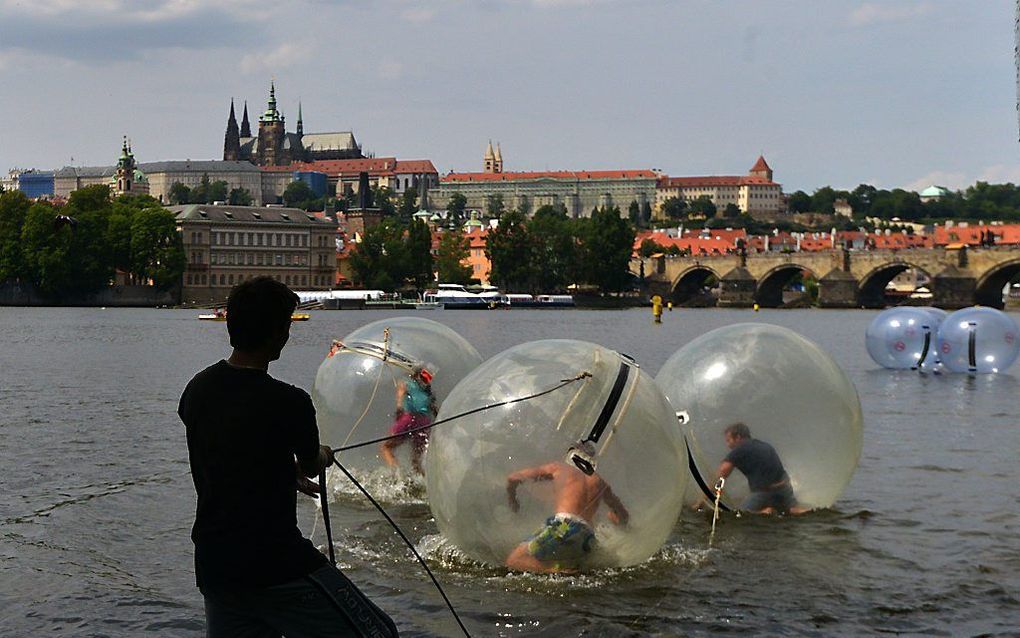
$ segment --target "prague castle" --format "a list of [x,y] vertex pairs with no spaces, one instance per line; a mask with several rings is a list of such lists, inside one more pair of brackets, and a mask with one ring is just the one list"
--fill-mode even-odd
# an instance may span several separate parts
[[223,161],[248,161],[259,166],[286,166],[292,163],[323,160],[358,159],[363,157],[360,147],[351,132],[304,133],[302,111],[299,103],[295,133],[286,132],[284,113],[278,110],[275,92],[275,83],[271,83],[267,109],[259,118],[257,135],[252,134],[246,102],[244,108],[241,123],[238,127],[232,99],[224,141]]

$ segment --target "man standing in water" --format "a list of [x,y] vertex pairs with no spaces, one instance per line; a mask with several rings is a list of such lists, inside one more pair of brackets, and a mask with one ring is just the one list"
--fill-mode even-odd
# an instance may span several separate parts
[[190,463],[198,500],[196,519],[191,533],[195,546],[196,581],[204,597],[208,637],[349,636],[389,637],[398,635],[392,620],[376,607],[301,534],[296,522],[296,490],[314,494],[317,486],[309,480],[333,462],[330,448],[320,445],[313,406],[307,392],[268,376],[269,362],[277,360],[287,340],[298,297],[280,282],[266,276],[245,281],[233,289],[227,302],[227,326],[233,350],[231,356],[201,371],[190,381],[181,398],[178,412],[186,427]]
[[726,479],[735,468],[741,471],[747,479],[751,493],[741,506],[741,510],[764,514],[780,513],[801,514],[807,510],[798,506],[788,476],[776,450],[768,443],[751,437],[749,429],[745,424],[737,422],[727,427],[724,431],[725,442],[730,451],[719,467],[717,473],[720,478]]
[[[607,516],[612,523],[625,526],[629,519],[629,513],[607,483],[596,473],[589,475],[562,461],[551,463],[514,472],[507,477],[508,502],[512,511],[517,512],[520,506],[517,496],[517,486],[526,481],[552,481],[556,514],[547,519],[544,526],[510,553],[505,564],[515,570],[542,573],[575,573],[582,561],[594,548],[596,541],[592,522],[602,501],[608,505]],[[595,454],[594,445],[585,441],[581,450],[592,458]]]

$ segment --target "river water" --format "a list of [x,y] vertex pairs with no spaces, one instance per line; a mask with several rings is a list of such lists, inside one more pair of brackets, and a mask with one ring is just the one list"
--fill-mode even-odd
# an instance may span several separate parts
[[[864,447],[859,470],[834,509],[794,518],[724,517],[712,550],[707,549],[709,517],[684,512],[665,548],[641,566],[575,577],[516,575],[471,564],[443,547],[424,502],[392,506],[391,513],[427,558],[474,636],[661,636],[751,633],[773,635],[1020,635],[1020,424],[1018,420],[1018,366],[1006,375],[927,377],[878,369],[866,355],[862,336],[874,312],[810,310],[676,310],[655,326],[647,309],[616,311],[437,311],[426,316],[455,328],[488,357],[520,342],[543,338],[582,338],[628,353],[653,375],[676,348],[715,327],[751,320],[790,327],[823,346],[843,366],[859,390],[865,416]],[[0,636],[203,636],[201,597],[194,585],[190,531],[195,505],[183,428],[174,412],[180,392],[193,373],[228,353],[224,324],[197,321],[195,310],[0,309]],[[432,586],[383,520],[367,505],[353,500],[331,507],[339,559],[348,575],[397,620],[404,636],[456,636],[459,632]],[[331,339],[396,311],[324,311],[293,327],[291,341],[271,373],[308,390]],[[312,500],[301,501],[298,522],[320,545],[325,542]]]

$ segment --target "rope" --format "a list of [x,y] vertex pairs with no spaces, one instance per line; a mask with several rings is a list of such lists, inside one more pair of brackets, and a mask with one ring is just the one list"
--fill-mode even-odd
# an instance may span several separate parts
[[336,560],[328,506],[328,499],[326,483],[326,466],[319,471],[319,497],[326,534],[328,546],[330,562],[335,569],[336,566]]
[[333,448],[334,453],[342,452],[368,446],[403,437],[422,431],[430,429],[438,425],[446,423],[481,412],[544,396],[577,381],[590,377],[592,373],[584,371],[575,376],[562,381],[558,384],[545,390],[529,395],[487,405],[476,408],[442,419],[424,425],[409,429],[402,433],[381,437],[350,445]]
[[[382,515],[401,538],[424,569],[441,596],[466,637],[471,638],[470,634],[457,613],[447,595],[429,567],[406,535],[385,510],[339,461],[334,458],[333,462]],[[333,549],[332,542],[330,539],[330,555],[333,560]],[[327,511],[324,506],[323,515],[328,516]],[[329,535],[329,528],[327,522],[327,535]],[[324,494],[323,490],[320,494]]]
[[715,486],[715,497],[711,531],[709,539],[709,548],[711,548],[713,543],[716,528],[716,524],[719,518],[721,494],[725,484],[725,477],[720,477]]
[[[382,376],[385,365],[380,365],[377,377],[370,397],[366,405],[364,410],[348,433],[341,445],[341,447],[347,444],[351,437],[359,426],[373,404]],[[389,350],[388,346],[390,334],[388,326],[383,333],[383,341],[381,362],[387,363],[387,354]],[[347,347],[340,342],[334,340],[334,345],[339,343],[340,347],[339,351],[346,349],[352,352],[358,352],[358,351]],[[360,352],[372,356],[378,357],[376,353]],[[330,357],[334,354],[331,347]]]

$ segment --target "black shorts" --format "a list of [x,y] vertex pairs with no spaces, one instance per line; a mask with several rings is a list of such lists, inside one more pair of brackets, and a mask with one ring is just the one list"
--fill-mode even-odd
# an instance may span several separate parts
[[774,490],[752,492],[745,500],[740,509],[747,511],[757,512],[769,507],[781,512],[786,512],[791,508],[796,506],[797,502],[791,486],[788,483]]

